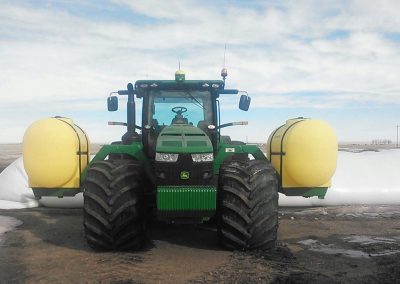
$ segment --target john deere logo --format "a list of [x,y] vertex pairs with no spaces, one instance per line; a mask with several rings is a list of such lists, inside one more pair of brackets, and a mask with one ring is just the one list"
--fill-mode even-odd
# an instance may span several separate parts
[[185,180],[189,179],[190,175],[189,172],[185,171],[182,171],[180,174],[180,179]]

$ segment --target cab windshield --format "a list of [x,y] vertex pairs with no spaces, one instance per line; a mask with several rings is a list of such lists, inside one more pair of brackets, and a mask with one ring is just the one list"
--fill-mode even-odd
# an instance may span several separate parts
[[159,127],[170,125],[177,122],[177,117],[184,117],[178,121],[187,124],[197,126],[202,123],[212,124],[212,113],[211,94],[207,91],[184,91],[186,90],[172,91],[154,90],[149,92],[149,115],[148,120],[154,127],[161,126]]

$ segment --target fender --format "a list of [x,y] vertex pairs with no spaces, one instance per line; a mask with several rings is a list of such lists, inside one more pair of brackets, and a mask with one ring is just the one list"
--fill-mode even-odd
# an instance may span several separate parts
[[146,168],[149,167],[149,164],[146,156],[143,150],[143,145],[138,142],[133,142],[132,144],[128,145],[113,144],[109,145],[105,145],[102,147],[82,173],[82,183],[86,178],[88,168],[94,163],[103,160],[110,154],[126,154],[137,160],[142,162]]
[[218,149],[217,154],[214,159],[213,172],[216,176],[217,174],[218,176],[221,165],[226,159],[227,158],[236,154],[251,154],[254,158],[254,159],[258,160],[269,161],[268,160],[261,150],[260,150],[258,146],[254,145],[236,145],[220,143]]

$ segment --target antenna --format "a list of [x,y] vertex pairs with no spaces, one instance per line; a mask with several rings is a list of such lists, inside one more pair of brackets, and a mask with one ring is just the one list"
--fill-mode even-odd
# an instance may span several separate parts
[[178,62],[178,70],[180,70],[180,59]]
[[224,50],[223,63],[223,68],[225,68],[225,63],[226,49],[226,44],[225,42]]
[[221,71],[221,77],[223,78],[224,84],[226,79],[226,78],[228,74],[227,72],[227,68],[225,66],[226,52],[226,48],[227,46],[225,42],[224,50],[223,63],[223,67]]

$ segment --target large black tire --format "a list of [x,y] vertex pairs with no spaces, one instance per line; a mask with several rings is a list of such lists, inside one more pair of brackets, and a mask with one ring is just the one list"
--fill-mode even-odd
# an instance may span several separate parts
[[88,245],[94,249],[99,250],[133,250],[141,248],[144,244],[145,236],[145,223],[143,213],[143,187],[142,182],[143,170],[141,164],[136,161],[102,161],[94,163],[88,170],[86,179],[83,184],[84,208],[84,227],[85,235]]
[[224,163],[221,168],[219,186],[218,231],[219,242],[223,247],[234,250],[270,249],[275,246],[277,237],[278,219],[278,181],[276,173],[271,164],[265,161],[252,160],[250,161],[229,161]]

